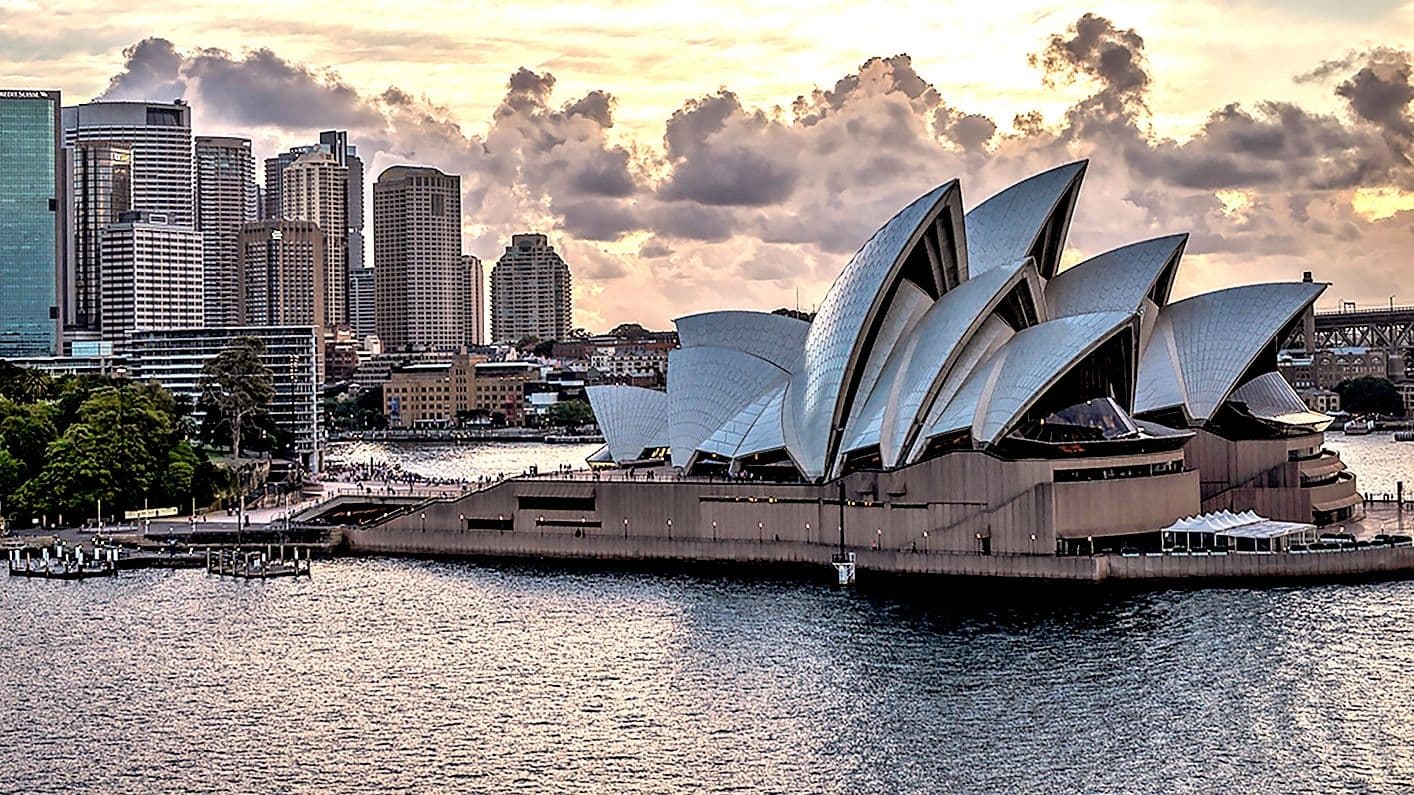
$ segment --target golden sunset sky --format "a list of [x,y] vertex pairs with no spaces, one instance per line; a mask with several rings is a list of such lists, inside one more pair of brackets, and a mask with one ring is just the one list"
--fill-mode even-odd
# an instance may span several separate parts
[[1193,233],[1176,292],[1186,294],[1239,282],[1298,278],[1304,269],[1333,284],[1321,301],[1413,302],[1414,144],[1408,48],[1414,40],[1414,2],[1237,2],[948,3],[521,3],[344,2],[329,4],[0,2],[0,87],[60,88],[68,104],[100,96],[191,101],[198,134],[245,135],[261,157],[312,138],[320,128],[348,128],[375,175],[394,162],[421,162],[463,175],[465,248],[492,262],[513,231],[547,231],[576,274],[576,323],[595,331],[629,319],[662,328],[674,316],[707,309],[816,303],[853,250],[895,209],[939,182],[959,176],[969,207],[1015,179],[1081,156],[1092,162],[1070,237],[1069,262],[1136,240],[1184,230]]

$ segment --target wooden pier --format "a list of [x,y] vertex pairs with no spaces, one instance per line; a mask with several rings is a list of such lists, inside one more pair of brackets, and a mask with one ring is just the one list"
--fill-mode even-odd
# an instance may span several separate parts
[[65,580],[78,580],[116,576],[118,571],[117,555],[103,554],[85,556],[82,549],[56,545],[51,556],[49,547],[42,549],[39,557],[34,557],[29,551],[11,550],[8,562],[8,572],[10,576]]
[[292,558],[286,559],[285,549],[281,547],[277,558],[274,554],[274,550],[250,551],[239,549],[206,549],[206,572],[221,577],[228,576],[239,579],[266,579],[284,577],[309,577],[311,573],[310,557],[308,552],[301,558],[299,546],[292,549]]

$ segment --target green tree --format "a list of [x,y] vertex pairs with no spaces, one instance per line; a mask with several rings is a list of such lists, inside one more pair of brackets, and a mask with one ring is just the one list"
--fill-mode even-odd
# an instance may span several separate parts
[[5,441],[6,449],[24,464],[28,478],[34,476],[43,467],[47,448],[58,436],[55,408],[46,403],[31,403],[17,406],[13,412],[0,423],[0,435]]
[[592,409],[587,402],[580,400],[558,401],[550,406],[546,415],[546,422],[553,427],[566,428],[577,427],[593,423],[595,419]]
[[172,447],[167,456],[166,466],[161,485],[161,493],[168,505],[185,505],[190,498],[198,496],[193,493],[193,485],[200,462],[195,451],[187,441],[181,441]]
[[242,429],[248,418],[264,412],[274,395],[273,374],[261,359],[265,349],[263,342],[253,337],[240,337],[204,366],[200,383],[203,401],[219,409],[230,433],[232,456],[238,460],[240,455]]
[[1334,389],[1340,394],[1342,408],[1352,414],[1380,414],[1392,416],[1404,416],[1403,400],[1397,387],[1388,379],[1371,376],[1357,378],[1340,382]]
[[96,389],[78,410],[78,420],[45,450],[44,466],[18,490],[17,499],[31,511],[89,512],[99,500],[114,507],[137,506],[152,494],[153,488],[165,468],[173,439],[170,395],[151,385],[120,387],[107,386]]
[[0,360],[0,395],[19,403],[34,403],[50,398],[54,386],[53,379],[47,374],[37,370],[17,366],[11,363]]

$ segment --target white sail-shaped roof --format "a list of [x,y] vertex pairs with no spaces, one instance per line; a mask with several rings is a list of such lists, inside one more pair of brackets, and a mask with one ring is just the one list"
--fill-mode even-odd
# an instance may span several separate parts
[[969,272],[973,275],[1032,256],[1040,275],[1047,280],[1056,274],[1073,210],[1088,161],[1082,160],[1052,169],[1015,184],[992,196],[966,213],[965,219]]
[[975,276],[931,305],[891,354],[857,421],[847,428],[843,453],[879,444],[883,465],[890,467],[898,464],[904,450],[921,429],[928,411],[965,344],[982,325],[1001,300],[1022,284],[1026,284],[1030,302],[1038,312],[1043,305],[1039,279],[1029,261],[1016,262]]
[[1140,361],[1134,411],[1145,412],[1182,407],[1193,422],[1210,419],[1265,347],[1319,296],[1326,286],[1320,283],[1298,282],[1240,286],[1192,297],[1165,307]]
[[1046,284],[1045,293],[1051,317],[1058,317],[1104,311],[1137,311],[1146,297],[1151,297],[1158,306],[1166,305],[1177,267],[1188,238],[1188,234],[1178,234],[1135,243],[1100,254],[1060,273]]
[[1323,430],[1331,424],[1333,418],[1325,414],[1311,411],[1280,373],[1272,371],[1257,376],[1233,391],[1228,398],[1230,403],[1241,403],[1252,416],[1266,421],[1283,425]]
[[759,453],[776,450],[787,447],[783,429],[783,407],[787,388],[783,385],[770,394],[763,407],[743,439],[737,450],[737,457],[743,457]]
[[809,479],[822,476],[856,396],[854,391],[871,352],[875,337],[908,266],[910,280],[934,297],[967,279],[967,264],[960,210],[962,197],[955,179],[922,196],[885,223],[852,258],[829,289],[807,334],[801,364],[792,377],[783,407],[785,440],[791,453]]
[[617,385],[587,386],[586,393],[614,462],[625,462],[638,460],[645,449],[669,447],[667,422],[668,406],[668,395],[664,392],[637,387]]
[[735,458],[743,441],[770,402],[778,400],[784,389],[783,383],[760,395],[717,429],[708,438],[698,445],[698,451],[728,458]]
[[1122,312],[1105,312],[1059,318],[1018,332],[970,375],[939,417],[925,432],[927,438],[954,431],[970,429],[975,443],[995,444],[1051,386],[1080,361],[1117,334],[1137,331],[1135,315]]
[[794,369],[801,355],[810,324],[789,316],[755,311],[727,310],[701,313],[678,318],[675,322],[681,348],[704,346],[734,349],[764,359],[784,369]]
[[673,466],[686,467],[694,451],[705,441],[770,387],[784,385],[789,373],[765,359],[734,349],[698,345],[675,350],[669,353],[667,418]]

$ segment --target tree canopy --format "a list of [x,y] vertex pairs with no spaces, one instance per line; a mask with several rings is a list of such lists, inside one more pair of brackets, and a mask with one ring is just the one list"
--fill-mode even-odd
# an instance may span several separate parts
[[1371,376],[1365,376],[1340,382],[1334,389],[1340,394],[1342,409],[1352,414],[1379,414],[1391,416],[1403,416],[1405,412],[1402,397],[1397,387],[1388,379]]
[[139,384],[78,375],[50,383],[46,398],[24,403],[0,396],[0,496],[7,514],[26,516],[61,514],[76,518],[93,516],[101,500],[105,516],[150,503],[182,507],[191,503],[209,504],[225,480],[206,457],[185,440],[185,408],[156,383]]
[[274,396],[273,373],[261,360],[265,350],[264,342],[255,337],[239,337],[203,367],[200,383],[203,403],[218,409],[229,430],[233,457],[238,459],[240,455],[242,431],[248,420],[265,411]]
[[553,427],[570,428],[591,424],[595,421],[593,412],[588,402],[581,400],[564,400],[552,404],[548,409],[546,415],[546,423]]

